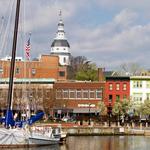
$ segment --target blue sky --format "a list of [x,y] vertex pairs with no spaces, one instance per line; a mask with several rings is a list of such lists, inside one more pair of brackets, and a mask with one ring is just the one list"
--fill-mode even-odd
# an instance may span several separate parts
[[[73,56],[86,56],[90,60],[95,63],[100,67],[104,67],[109,69],[113,69],[118,68],[121,64],[126,63],[138,63],[141,67],[149,69],[150,59],[149,60],[150,52],[150,12],[149,14],[150,6],[150,0],[91,0],[27,0],[22,0],[22,7],[21,12],[23,9],[22,17],[21,21],[23,25],[25,35],[21,34],[19,39],[25,42],[27,38],[27,35],[30,31],[32,34],[31,39],[32,49],[31,53],[32,57],[37,57],[41,54],[50,54],[50,46],[57,30],[57,24],[59,19],[58,14],[60,9],[62,10],[63,18],[65,26],[66,36],[67,37],[71,47],[70,51]],[[5,21],[8,21],[7,17],[10,12],[8,5],[10,1],[11,4],[17,0],[0,0],[0,15],[5,17]],[[22,32],[21,27],[20,28],[20,33]],[[21,42],[18,44],[21,45]]]

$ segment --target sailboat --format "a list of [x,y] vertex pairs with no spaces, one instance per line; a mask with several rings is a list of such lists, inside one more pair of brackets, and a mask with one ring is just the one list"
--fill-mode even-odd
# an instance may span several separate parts
[[10,70],[9,85],[8,94],[7,105],[7,109],[6,114],[4,118],[0,118],[0,123],[1,121],[4,125],[4,127],[1,127],[0,130],[0,147],[26,147],[46,145],[50,145],[59,143],[60,139],[59,137],[55,138],[57,137],[53,136],[53,129],[50,127],[45,128],[39,127],[31,127],[32,124],[43,117],[44,113],[45,112],[40,112],[26,120],[15,121],[13,117],[13,106],[12,102],[13,84],[14,74],[15,64],[16,50],[17,40],[18,28],[19,18],[20,4],[21,0],[17,0],[16,7],[16,13],[15,20],[14,33],[13,40],[11,64]]

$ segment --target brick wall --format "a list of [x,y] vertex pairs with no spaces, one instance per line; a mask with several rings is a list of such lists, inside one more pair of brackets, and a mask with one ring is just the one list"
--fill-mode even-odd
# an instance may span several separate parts
[[[16,61],[15,69],[16,67],[15,76],[17,78],[53,78],[57,80],[66,80],[67,73],[66,71],[66,67],[64,66],[60,66],[59,64],[59,60],[58,56],[44,55],[42,55],[40,59],[37,61],[32,61],[28,62],[24,61]],[[0,69],[1,67],[3,71],[0,73],[0,77],[3,78],[7,78],[9,77],[10,65],[10,61],[4,61],[0,60]],[[64,72],[64,74],[60,75],[60,72]],[[16,72],[18,68],[18,73],[16,73]]]

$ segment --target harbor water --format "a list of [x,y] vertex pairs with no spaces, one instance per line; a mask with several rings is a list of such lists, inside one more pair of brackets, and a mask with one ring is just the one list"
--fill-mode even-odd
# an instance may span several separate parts
[[[28,148],[28,150],[149,150],[150,148],[150,137],[148,136],[69,136],[67,139],[67,140],[66,144],[61,145],[57,145],[32,148]],[[26,150],[24,149],[16,149],[19,150]]]

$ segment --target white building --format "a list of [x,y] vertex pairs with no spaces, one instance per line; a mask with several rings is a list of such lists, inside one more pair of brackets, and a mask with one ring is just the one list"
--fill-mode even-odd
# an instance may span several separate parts
[[61,17],[61,11],[59,15],[60,17],[60,19],[58,25],[58,30],[56,34],[56,38],[55,36],[54,40],[51,45],[51,53],[52,55],[56,55],[59,56],[59,61],[60,65],[70,65],[70,54],[69,49],[70,51],[70,46],[68,42],[66,37],[65,36],[64,25],[63,21]]
[[142,103],[146,100],[150,100],[150,76],[131,76],[130,79],[130,92],[131,98],[135,105],[136,103],[137,105]]

